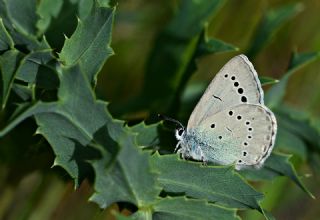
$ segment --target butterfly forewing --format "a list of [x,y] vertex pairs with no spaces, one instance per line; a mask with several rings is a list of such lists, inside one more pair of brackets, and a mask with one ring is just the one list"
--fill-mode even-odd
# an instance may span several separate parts
[[250,104],[263,104],[263,91],[256,72],[247,57],[243,55],[239,55],[230,60],[219,72],[211,82],[192,113],[188,122],[188,128],[194,127],[203,122],[203,120],[229,107],[245,103]]
[[217,161],[222,164],[228,164],[235,163],[237,168],[241,168],[241,166],[255,166],[259,167],[269,155],[273,147],[277,128],[276,120],[272,112],[264,106],[252,104],[240,104],[240,105],[229,107],[209,117],[198,126],[199,133],[203,134],[202,137],[211,149],[205,152],[205,156],[208,160]]

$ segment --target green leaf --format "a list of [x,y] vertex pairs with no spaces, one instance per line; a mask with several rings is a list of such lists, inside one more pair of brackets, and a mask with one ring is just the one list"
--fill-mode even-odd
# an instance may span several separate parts
[[185,1],[181,2],[181,5],[179,10],[175,16],[168,25],[166,29],[167,34],[174,36],[181,39],[190,39],[199,35],[207,23],[213,15],[215,13],[220,9],[225,1],[223,0],[215,0],[211,1],[199,0],[197,1]]
[[252,60],[261,50],[264,47],[269,43],[270,43],[277,31],[282,26],[287,22],[294,17],[303,10],[303,3],[296,3],[294,4],[289,4],[276,9],[270,10],[264,15],[260,23],[255,31],[253,42],[252,42],[250,47],[246,53],[248,57]]
[[266,93],[265,100],[266,105],[271,108],[274,108],[280,104],[284,97],[287,84],[288,84],[289,79],[296,71],[315,60],[320,58],[320,52],[309,52],[307,53],[294,53],[290,62],[288,70],[280,80],[280,82],[275,85]]
[[164,126],[161,122],[153,124],[147,125],[143,122],[140,123],[134,126],[130,127],[131,132],[137,133],[136,134],[136,144],[140,147],[144,149],[148,149],[154,151],[158,151],[164,154],[173,153],[171,152],[175,149],[173,147],[176,143],[176,138],[175,138],[173,130]]
[[233,51],[237,51],[239,49],[234,46],[217,39],[209,38],[207,35],[208,29],[206,24],[199,39],[197,45],[197,47],[189,63],[181,77],[180,82],[174,94],[173,93],[174,97],[169,108],[168,113],[176,118],[177,111],[180,107],[181,102],[181,98],[188,82],[197,69],[197,62],[202,56],[215,54],[216,53],[220,53]]
[[205,41],[204,43],[199,45],[198,49],[200,54],[202,55],[219,53],[226,52],[235,51],[239,50],[238,48],[230,44],[220,40],[212,38],[209,38],[206,43]]
[[109,7],[110,5],[110,0],[97,0],[97,1],[99,5],[99,6],[104,7]]
[[100,101],[96,101],[89,82],[78,67],[62,68],[59,75],[60,81],[60,86],[58,92],[58,102],[45,103],[40,101],[30,106],[16,115],[8,125],[0,132],[0,136],[4,135],[12,129],[23,120],[31,116],[35,116],[38,127],[37,133],[43,135],[48,141],[56,155],[54,165],[63,167],[69,174],[75,180],[77,186],[83,178],[88,176],[93,171],[87,161],[99,158],[102,155],[95,145],[105,148],[111,155],[116,152],[118,145],[110,138],[118,133],[122,123],[115,123],[106,110],[106,103]]
[[[297,155],[298,156],[305,161],[306,161],[307,157],[307,146],[301,138],[293,133],[285,127],[281,126],[281,124],[278,124],[280,125],[277,132],[277,137],[275,147],[276,145],[276,149],[281,149],[281,151],[288,153]],[[281,123],[281,118],[280,120],[279,118],[280,122]]]
[[[43,25],[47,26],[45,32],[45,36],[49,43],[52,48],[53,49],[60,52],[65,40],[65,36],[70,37],[76,28],[77,24],[78,4],[74,3],[70,0],[63,0],[63,4],[61,7],[57,1],[56,4],[51,12],[51,13],[55,13],[51,16],[49,27],[47,23],[48,17],[44,11],[40,12],[46,16],[42,18],[45,20],[40,20],[38,25]],[[54,4],[55,1],[52,1],[49,3]]]
[[174,100],[178,88],[181,83],[182,77],[187,69],[189,64],[192,60],[197,49],[198,42],[205,25],[210,19],[222,6],[225,0],[213,0],[211,1],[199,0],[197,1],[181,1],[180,7],[176,14],[162,32],[157,36],[146,65],[144,82],[142,91],[137,98],[135,98],[126,105],[114,106],[111,110],[116,114],[122,114],[124,109],[134,112],[148,109],[148,111],[160,113],[166,112]]
[[183,193],[187,196],[195,198],[205,199],[216,204],[219,204],[235,208],[248,208],[260,210],[259,202],[263,199],[263,195],[256,191],[237,174],[231,166],[227,167],[221,166],[209,166],[203,167],[198,163],[180,160],[177,155],[168,155],[160,156],[159,154],[155,154],[152,158],[152,167],[159,172],[158,182],[159,182],[166,192],[175,193]]
[[32,92],[31,88],[26,86],[14,83],[12,87],[12,89],[24,102],[32,99]]
[[[66,66],[70,66],[78,64],[87,76],[89,80],[95,84],[96,78],[98,73],[102,67],[105,61],[113,54],[113,50],[110,46],[113,21],[114,13],[114,9],[106,8],[95,8],[90,16],[87,17],[84,21],[78,20],[78,25],[76,30],[70,39],[66,40],[64,45],[60,54],[60,59]],[[99,50],[99,53],[96,51]]]
[[241,171],[239,172],[247,178],[253,180],[271,180],[276,177],[279,176],[286,176],[288,177],[299,187],[312,198],[314,198],[314,197],[303,184],[297,175],[296,171],[292,164],[291,164],[289,160],[291,156],[289,155],[282,154],[278,153],[272,153],[271,155],[266,161],[263,167],[259,170],[253,169],[249,169]]
[[[0,0],[0,17],[2,20],[5,27],[13,40],[14,44],[18,50],[19,50],[23,53],[27,53],[34,50],[48,49],[50,48],[47,43],[45,39],[38,40],[36,36],[31,33],[27,32],[23,29],[16,26],[14,21],[15,16],[19,17],[17,19],[24,20],[24,17],[27,17],[24,22],[32,29],[36,25],[31,23],[35,20],[32,20],[33,15],[27,14],[29,13],[34,14],[33,10],[34,4],[27,5],[31,0],[24,1],[21,8],[19,2],[15,0],[12,1],[8,0]],[[27,12],[22,12],[21,11],[22,15],[16,15],[22,8],[24,11],[23,7],[25,7],[29,8]],[[10,13],[8,8],[10,8],[15,12],[11,15]],[[15,7],[19,8],[19,10],[14,10]]]
[[22,1],[18,0],[4,0],[9,18],[15,28],[19,30],[22,33],[27,36],[30,35],[36,35],[36,27],[35,25],[38,19],[37,15],[36,14],[36,0],[26,0]]
[[[77,2],[78,2],[78,16],[81,20],[86,18],[91,13],[92,9],[95,4],[99,6],[101,6],[98,2],[97,0],[72,0],[70,1]],[[107,7],[109,6],[104,6]]]
[[292,58],[291,58],[288,70],[290,71],[294,71],[298,70],[308,64],[314,61],[320,57],[320,53],[318,50],[317,52],[313,52],[299,53],[296,52],[292,54]]
[[9,96],[13,83],[13,81],[15,77],[16,70],[19,64],[22,57],[21,56],[20,52],[14,49],[6,52],[0,56],[0,69],[2,85],[1,92],[1,109],[4,109],[6,105]]
[[195,58],[198,58],[205,55],[212,54],[220,53],[224,52],[237,51],[240,49],[236,47],[235,46],[225,42],[218,39],[208,37],[208,27],[209,26],[205,25],[197,47],[197,52],[196,50]]
[[9,49],[14,47],[14,43],[11,37],[7,31],[3,23],[3,21],[1,17],[0,18],[0,51],[8,50]]
[[50,25],[51,21],[53,18],[57,18],[60,12],[63,5],[63,0],[54,0],[56,1],[48,0],[41,0],[37,8],[37,14],[39,15],[40,19],[38,20],[36,25],[38,29],[38,36],[44,34]]
[[296,171],[293,166],[289,161],[290,155],[288,155],[277,153],[278,154],[273,153],[273,155],[267,159],[265,166],[266,168],[285,176],[289,177],[292,181],[296,183],[297,187],[298,186],[306,193],[312,198],[314,198],[314,197],[303,184],[299,178],[298,177]]
[[189,220],[204,219],[213,219],[222,220],[240,219],[236,214],[235,209],[228,209],[214,204],[210,204],[203,200],[188,199],[184,197],[167,197],[162,199],[154,205],[154,209],[155,213],[153,217],[154,220],[161,219],[175,219],[179,220],[179,219],[183,220],[185,219]]
[[308,146],[309,150],[314,151],[320,152],[320,133],[313,123],[315,119],[309,115],[304,113],[300,111],[295,111],[291,108],[283,106],[276,108],[276,112],[278,120],[279,126],[283,127],[294,135],[299,138]]
[[21,62],[19,67],[17,70],[16,78],[25,82],[32,83],[36,82],[37,73],[38,75],[38,70],[41,65],[46,65],[49,61],[53,59],[52,52],[50,49],[48,49],[44,50],[34,51],[25,56]]
[[160,140],[159,139],[159,131],[158,133],[159,128],[159,124],[155,124],[147,125],[143,122],[140,123],[130,128],[131,131],[137,134],[136,138],[136,142],[138,146],[144,147],[148,147],[158,145]]
[[100,207],[104,208],[115,202],[125,201],[133,203],[141,210],[145,210],[147,216],[151,214],[152,210],[148,208],[153,201],[158,197],[161,189],[157,186],[155,176],[150,167],[149,162],[150,157],[149,153],[140,151],[134,143],[134,136],[127,131],[116,140],[120,147],[120,151],[117,157],[117,161],[113,165],[106,166],[105,160],[93,161],[93,165],[96,176],[94,187],[95,191],[96,191],[90,200],[98,203]]

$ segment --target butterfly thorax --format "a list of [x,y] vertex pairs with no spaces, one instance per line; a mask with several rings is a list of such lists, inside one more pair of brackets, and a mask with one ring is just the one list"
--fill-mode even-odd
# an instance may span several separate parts
[[204,141],[200,134],[196,131],[192,129],[189,129],[184,132],[179,143],[181,148],[179,150],[183,158],[191,158],[195,160],[203,161],[207,161],[209,159],[205,154],[205,149],[209,148],[214,149],[214,147],[207,144]]
[[205,131],[194,129],[189,129],[184,131],[184,132],[181,136],[180,140],[178,144],[181,148],[177,151],[179,152],[183,158],[191,158],[195,160],[207,162],[212,162],[222,164],[229,164],[233,163],[238,159],[234,156],[234,149],[232,153],[223,145],[225,144],[221,144],[220,140],[214,137],[214,135],[208,135]]

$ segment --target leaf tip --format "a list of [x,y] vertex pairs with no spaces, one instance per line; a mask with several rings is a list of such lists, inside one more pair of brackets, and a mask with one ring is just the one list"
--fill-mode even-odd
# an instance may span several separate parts
[[78,24],[81,25],[82,23],[82,19],[81,21],[80,17],[76,16]]
[[53,168],[59,166],[59,164],[55,159],[51,167],[49,168]]
[[69,39],[66,34],[63,34],[65,41],[69,40]]
[[38,127],[34,133],[33,136],[38,135],[43,135],[44,137],[44,134],[42,132],[40,127]]

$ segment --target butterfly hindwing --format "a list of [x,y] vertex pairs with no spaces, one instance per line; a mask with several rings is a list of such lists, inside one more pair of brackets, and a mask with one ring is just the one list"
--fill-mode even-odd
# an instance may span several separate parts
[[192,113],[188,122],[188,128],[194,127],[200,124],[206,118],[228,107],[246,103],[249,104],[263,104],[263,91],[256,72],[253,66],[246,56],[240,55],[231,59],[219,72],[211,82]]
[[229,107],[209,117],[198,126],[198,134],[201,134],[201,139],[208,144],[203,150],[205,159],[222,164],[229,164],[236,163],[236,168],[240,169],[243,166],[255,166],[260,167],[269,155],[274,145],[275,138],[277,127],[276,120],[273,114],[269,109],[262,105],[250,104],[240,104],[240,105]]

